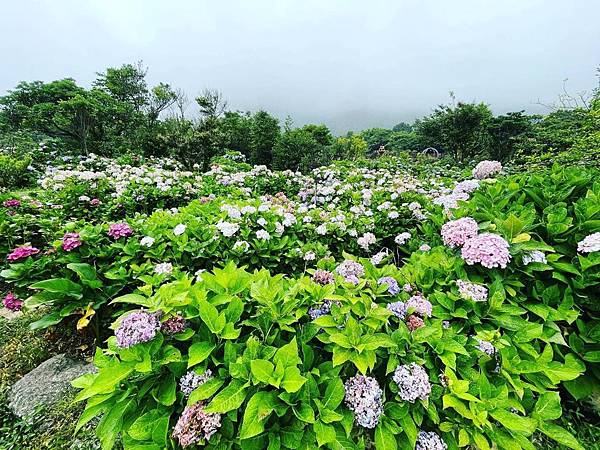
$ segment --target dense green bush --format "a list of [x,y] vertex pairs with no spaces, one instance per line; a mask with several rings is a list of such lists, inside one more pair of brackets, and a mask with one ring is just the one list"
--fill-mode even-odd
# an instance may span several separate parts
[[31,163],[31,159],[28,157],[18,159],[7,155],[0,154],[0,188],[19,188],[24,186],[30,182],[30,176],[29,178],[28,168]]

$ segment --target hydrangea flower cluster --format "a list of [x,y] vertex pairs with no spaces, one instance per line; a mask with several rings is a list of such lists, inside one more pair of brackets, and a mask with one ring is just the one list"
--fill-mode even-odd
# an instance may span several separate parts
[[432,313],[432,305],[422,294],[418,293],[412,296],[407,300],[406,305],[407,310],[411,309],[420,316],[425,317],[431,317]]
[[407,308],[405,303],[401,301],[400,301],[390,303],[386,306],[389,311],[390,311],[397,317],[401,320],[404,320],[406,316]]
[[121,348],[128,348],[140,343],[146,342],[151,340],[155,337],[157,332],[162,327],[157,315],[148,313],[144,311],[131,313],[122,319],[115,333],[117,346]]
[[118,239],[122,237],[128,237],[132,235],[133,231],[129,225],[124,222],[120,222],[122,223],[117,223],[111,224],[108,231],[108,235],[114,239]]
[[71,251],[83,244],[83,242],[81,241],[79,233],[71,232],[72,233],[67,233],[63,236],[62,241],[62,249],[66,251]]
[[183,393],[186,398],[198,387],[203,384],[207,381],[212,378],[212,372],[209,368],[202,375],[198,374],[192,370],[188,372],[180,378],[179,384],[181,392]]
[[357,240],[358,245],[365,250],[368,251],[370,246],[376,242],[376,238],[374,234],[369,232],[365,233],[360,237]]
[[455,248],[464,245],[467,240],[478,235],[478,224],[472,217],[465,217],[456,220],[450,221],[444,224],[441,229],[441,234],[445,245],[449,246],[451,248]]
[[172,435],[179,443],[183,448],[199,443],[202,439],[209,440],[212,435],[217,432],[221,425],[221,415],[217,413],[208,413],[204,412],[205,403],[199,402],[186,407],[182,413],[175,426]]
[[173,233],[175,236],[179,236],[183,234],[186,230],[186,228],[187,228],[185,224],[179,224],[173,228]]
[[465,193],[469,194],[479,188],[480,182],[476,179],[472,179],[468,180],[464,180],[456,184],[453,191],[456,193]]
[[390,295],[396,295],[400,292],[400,288],[398,283],[394,278],[387,276],[389,277],[383,277],[379,278],[378,283],[380,285],[384,284],[387,285],[387,290]]
[[326,300],[318,307],[314,307],[309,309],[308,313],[312,320],[318,319],[317,318],[330,313],[332,305],[335,303],[335,304],[339,305],[339,302],[333,302],[330,300]]
[[531,263],[540,263],[547,264],[547,260],[545,254],[542,252],[538,250],[531,250],[533,251],[525,252],[522,256],[522,262],[524,265],[528,265]]
[[172,263],[166,262],[165,263],[161,263],[157,264],[156,265],[154,269],[155,273],[159,275],[168,275],[172,273],[173,269]]
[[378,265],[382,263],[384,259],[388,256],[388,253],[385,251],[380,251],[371,257],[371,263],[374,265]]
[[17,298],[16,297],[12,292],[9,292],[4,298],[2,303],[4,307],[12,311],[17,311],[21,310],[23,305],[23,301]]
[[140,244],[141,245],[149,248],[150,247],[155,243],[155,239],[153,237],[149,236],[145,236],[141,239]]
[[473,177],[479,180],[489,178],[494,175],[502,171],[503,168],[501,163],[497,161],[484,160],[478,163],[472,172]]
[[578,246],[577,250],[581,253],[589,253],[596,252],[600,251],[600,232],[596,232],[585,237],[582,241],[578,242]]
[[343,277],[344,277],[345,281],[354,284],[358,284],[359,278],[363,276],[365,272],[364,267],[359,263],[355,261],[350,260],[346,260],[336,267],[336,272]]
[[15,208],[20,206],[21,204],[21,202],[17,199],[8,199],[10,200],[6,200],[3,202],[3,206],[9,208]]
[[458,280],[456,281],[459,291],[462,298],[467,300],[471,300],[475,302],[485,302],[488,297],[488,291],[486,287],[481,285],[462,280]]
[[167,335],[173,335],[181,332],[185,330],[187,326],[187,322],[186,322],[185,318],[179,315],[177,315],[172,317],[161,323],[161,332]]
[[216,224],[216,228],[226,237],[230,237],[234,235],[240,228],[240,227],[237,223],[233,223],[225,221],[220,221]]
[[414,403],[417,399],[426,400],[429,396],[431,392],[431,384],[426,370],[421,366],[413,362],[407,365],[398,365],[394,372],[393,379],[398,386],[399,390],[398,394],[402,400]]
[[447,450],[448,447],[446,443],[434,432],[419,431],[415,447],[415,450]]
[[326,270],[321,269],[317,269],[313,274],[311,278],[316,283],[323,285],[329,284],[333,284],[335,280],[333,273],[330,272]]
[[383,411],[383,403],[382,398],[383,392],[375,378],[364,376],[359,374],[347,380],[344,386],[345,390],[345,405],[355,413],[355,423],[366,428],[375,428]]
[[404,232],[397,235],[394,240],[397,245],[403,245],[411,238],[411,234],[408,232]]
[[478,343],[476,347],[481,351],[485,353],[490,356],[494,356],[497,351],[496,347],[490,342],[476,338],[476,339]]
[[39,249],[31,246],[21,246],[23,247],[18,247],[13,250],[7,257],[8,261],[17,261],[39,253]]
[[463,259],[470,265],[478,263],[487,268],[492,268],[496,267],[505,268],[512,258],[509,252],[509,245],[507,241],[499,235],[488,233],[484,233],[468,240],[463,246],[461,254]]
[[416,330],[417,329],[422,327],[425,326],[424,320],[420,317],[416,315],[412,314],[406,320],[406,324],[408,328],[411,332]]

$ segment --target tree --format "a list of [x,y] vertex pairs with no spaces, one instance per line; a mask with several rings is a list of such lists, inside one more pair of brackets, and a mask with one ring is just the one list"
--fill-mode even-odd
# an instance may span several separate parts
[[231,112],[227,111],[221,120],[219,126],[223,136],[223,147],[230,150],[234,150],[240,152],[249,160],[252,148],[252,117],[249,112]]
[[277,170],[289,170],[306,172],[314,168],[327,163],[331,160],[327,147],[318,142],[311,133],[303,128],[296,128],[298,129],[287,130],[280,136],[273,150],[273,168]]
[[361,135],[350,132],[344,137],[338,137],[332,145],[331,148],[331,155],[332,159],[351,159],[353,160],[365,156],[368,145]]
[[433,147],[448,152],[459,162],[472,158],[484,151],[486,142],[486,123],[493,116],[487,104],[481,103],[477,104],[459,102],[455,105],[440,105],[431,115],[415,122],[415,126],[418,137],[424,147]]
[[93,86],[106,92],[118,101],[132,105],[136,111],[140,111],[147,105],[149,93],[147,84],[145,79],[147,72],[147,68],[144,68],[141,61],[135,64],[125,64],[117,68],[107,68],[104,73],[97,73],[98,77],[93,83]]
[[222,93],[213,89],[204,89],[201,95],[196,98],[196,101],[200,108],[200,113],[205,116],[217,118],[223,115],[227,108],[227,101],[223,97]]
[[327,126],[322,124],[321,125],[309,124],[302,127],[303,130],[311,134],[316,141],[323,146],[327,146],[332,144],[334,140],[330,130]]
[[409,132],[413,131],[413,126],[405,122],[401,122],[397,124],[392,128],[392,131],[397,132]]
[[250,159],[250,163],[257,165],[264,164],[270,166],[273,159],[273,149],[277,141],[280,134],[279,121],[264,110],[260,110],[253,115],[250,133],[251,146]]
[[500,161],[504,161],[512,157],[519,142],[521,142],[530,134],[532,127],[530,117],[523,115],[524,111],[518,112],[510,112],[504,115],[488,118],[486,125],[486,129],[488,136],[487,152],[490,158]]

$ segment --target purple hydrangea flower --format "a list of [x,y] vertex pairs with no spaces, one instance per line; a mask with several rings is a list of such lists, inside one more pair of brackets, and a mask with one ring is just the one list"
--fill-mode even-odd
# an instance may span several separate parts
[[335,280],[334,277],[333,273],[330,272],[326,270],[321,269],[317,269],[312,276],[312,279],[315,283],[323,285],[329,284],[333,284]]
[[389,277],[383,277],[379,278],[378,283],[379,285],[384,284],[388,285],[387,286],[387,290],[390,295],[396,295],[400,292],[400,288],[398,283],[394,278],[387,276]]
[[344,278],[348,282],[354,284],[358,284],[359,278],[363,276],[365,272],[364,267],[360,263],[350,260],[346,260],[336,267],[336,272]]
[[407,365],[399,365],[395,370],[393,377],[394,382],[398,385],[399,390],[398,394],[402,400],[414,403],[417,399],[426,400],[429,396],[431,392],[431,384],[426,370],[421,366],[415,363],[411,363]]
[[221,415],[217,413],[204,413],[205,403],[199,402],[186,407],[182,413],[175,426],[172,435],[179,443],[184,448],[197,443],[204,439],[207,440],[221,427]]
[[410,297],[406,303],[407,310],[411,309],[417,314],[423,317],[431,317],[432,313],[432,305],[422,294],[418,293]]
[[546,255],[542,252],[538,250],[531,250],[533,251],[524,252],[522,256],[522,263],[526,266],[532,263],[538,263],[547,264]]
[[497,351],[496,347],[490,342],[476,338],[476,339],[478,343],[476,347],[481,351],[485,353],[490,356],[494,356]]
[[21,204],[21,202],[17,199],[11,199],[3,201],[3,205],[4,207],[11,208],[19,207]]
[[449,246],[451,248],[462,246],[469,239],[478,235],[478,224],[472,217],[465,217],[456,220],[450,221],[444,224],[441,229],[441,234],[445,245]]
[[312,320],[318,319],[317,318],[330,313],[332,305],[335,303],[339,306],[341,304],[338,302],[333,302],[330,300],[326,300],[318,307],[314,307],[309,309],[308,313]]
[[401,301],[396,301],[398,302],[392,302],[387,305],[387,309],[391,311],[395,316],[402,320],[404,320],[406,316],[407,308],[405,303]]
[[22,309],[23,301],[17,298],[16,297],[12,292],[9,292],[4,298],[2,303],[4,307],[12,311],[18,311]]
[[177,316],[172,317],[161,323],[161,332],[168,335],[173,335],[184,331],[187,325],[186,319],[179,315],[175,315]]
[[200,375],[193,371],[189,371],[184,375],[180,379],[179,383],[181,392],[183,393],[185,397],[189,397],[189,396],[194,390],[207,381],[212,378],[212,371],[208,368],[204,373]]
[[488,291],[486,287],[481,285],[462,280],[457,280],[456,283],[458,287],[460,294],[462,298],[467,300],[471,300],[475,302],[485,302],[488,297]]
[[435,432],[420,431],[418,435],[415,447],[415,450],[447,450],[448,446]]
[[109,226],[108,235],[114,239],[118,239],[122,237],[128,237],[132,235],[133,231],[129,225],[124,222],[119,223],[114,223]]
[[499,235],[488,233],[483,233],[466,241],[461,252],[462,258],[470,265],[478,263],[487,268],[492,268],[496,267],[505,268],[511,259],[508,242]]
[[160,322],[157,315],[142,311],[140,312],[133,312],[122,319],[115,333],[118,348],[128,348],[134,345],[152,340],[160,328]]
[[23,247],[18,247],[13,250],[7,257],[8,261],[12,261],[11,262],[26,258],[35,254],[39,253],[39,249],[31,246],[21,246]]
[[79,233],[74,232],[72,233],[67,233],[63,236],[62,241],[62,246],[63,250],[67,251],[71,251],[83,244],[83,242],[81,241]]
[[355,423],[366,428],[375,428],[383,411],[383,403],[382,398],[383,392],[375,378],[364,376],[359,374],[345,381],[345,405],[355,413]]

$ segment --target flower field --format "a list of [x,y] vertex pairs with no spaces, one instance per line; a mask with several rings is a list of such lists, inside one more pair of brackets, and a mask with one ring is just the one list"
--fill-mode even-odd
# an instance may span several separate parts
[[37,311],[34,332],[74,333],[83,337],[97,370],[75,380],[76,400],[85,404],[76,429],[93,424],[102,449],[160,450],[165,448],[282,449],[535,449],[540,439],[574,449],[584,449],[578,438],[558,423],[566,404],[592,409],[598,404],[600,367],[600,183],[597,169],[556,167],[521,173],[492,160],[464,169],[444,165],[433,159],[398,157],[337,163],[303,174],[244,164],[235,153],[215,159],[207,172],[184,170],[173,160],[152,159],[128,164],[93,155],[51,164],[39,176],[37,189],[0,193],[0,245],[3,306],[10,311]]

